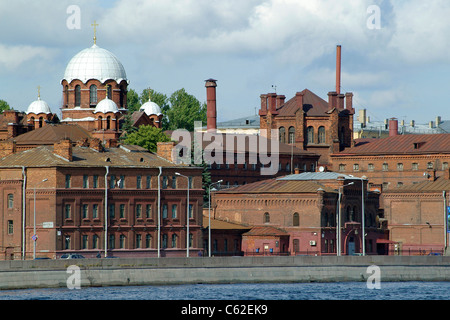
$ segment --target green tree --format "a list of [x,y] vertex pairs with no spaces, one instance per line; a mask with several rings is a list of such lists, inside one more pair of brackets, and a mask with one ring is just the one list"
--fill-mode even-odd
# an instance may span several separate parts
[[152,152],[157,152],[157,142],[169,142],[170,138],[160,129],[149,125],[145,126],[140,126],[138,130],[134,132],[129,133],[124,140],[125,144],[133,145],[137,145],[142,147]]
[[136,111],[139,111],[141,105],[139,99],[139,97],[136,91],[130,88],[127,94],[127,98],[128,112],[131,114]]
[[163,111],[164,115],[168,118],[166,123],[163,122],[163,129],[168,130],[185,129],[189,131],[194,131],[194,121],[200,121],[206,124],[206,103],[201,104],[194,96],[187,93],[184,88],[173,93],[169,99],[170,107]]
[[0,100],[0,112],[4,111],[5,110],[10,110],[10,106],[9,105],[6,101],[2,100]]

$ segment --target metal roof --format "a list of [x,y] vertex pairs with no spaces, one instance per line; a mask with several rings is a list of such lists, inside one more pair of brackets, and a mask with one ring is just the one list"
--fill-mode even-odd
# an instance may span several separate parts
[[[303,109],[305,113],[309,116],[325,116],[327,112],[330,108],[328,102],[318,96],[314,93],[307,89],[302,91],[303,95]],[[294,116],[298,109],[297,103],[297,99],[298,98],[294,97],[289,100],[277,110],[279,112],[279,116]]]
[[28,132],[13,138],[17,145],[52,145],[64,139],[69,139],[74,142],[78,141],[82,139],[88,139],[92,138],[91,134],[86,130],[78,125],[74,124],[47,124],[41,128]]
[[346,179],[355,179],[355,177],[347,175],[341,173],[331,172],[304,172],[304,173],[289,175],[283,177],[277,178],[277,180],[292,181],[301,181],[322,180],[335,180],[339,177]]

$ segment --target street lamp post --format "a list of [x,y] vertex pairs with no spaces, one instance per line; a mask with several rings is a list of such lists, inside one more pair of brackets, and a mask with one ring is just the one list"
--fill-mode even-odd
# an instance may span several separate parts
[[212,186],[216,184],[219,184],[224,181],[223,180],[219,180],[219,181],[210,184],[209,187],[209,193],[208,191],[209,197],[209,218],[208,237],[208,256],[211,257],[211,192],[212,190],[216,191],[216,190],[211,188]]
[[189,218],[190,220],[189,213],[190,213],[189,206],[189,184],[190,180],[188,176],[183,175],[177,172],[175,174],[179,176],[184,177],[187,179],[187,202],[186,207],[187,205],[186,214],[187,225],[186,238],[186,257],[189,257],[190,240],[189,227]]
[[337,256],[341,256],[341,189],[342,189],[347,186],[353,185],[355,183],[353,182],[350,183],[339,187],[338,202],[338,208],[337,213],[338,211],[336,222],[336,232],[337,250]]
[[33,240],[33,259],[36,259],[36,243],[37,239],[36,234],[36,189],[40,184],[45,182],[49,180],[47,179],[43,179],[43,180],[34,186],[34,219],[33,235],[34,239]]

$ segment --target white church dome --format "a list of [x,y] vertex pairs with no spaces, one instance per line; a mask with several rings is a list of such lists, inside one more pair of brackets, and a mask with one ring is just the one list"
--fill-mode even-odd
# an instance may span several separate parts
[[26,113],[28,114],[32,113],[37,114],[45,113],[43,114],[51,114],[51,111],[48,105],[45,101],[41,100],[39,96],[38,99],[30,104],[28,108]]
[[82,51],[75,55],[68,64],[63,79],[70,83],[72,80],[76,79],[80,80],[84,83],[91,79],[96,79],[103,83],[107,80],[114,80],[119,83],[123,80],[128,81],[125,70],[122,64],[114,54],[94,44],[93,46]]
[[94,113],[106,113],[110,112],[114,113],[119,112],[119,109],[116,103],[112,100],[108,98],[106,98],[104,99],[98,103],[95,109]]
[[162,114],[161,109],[157,104],[149,100],[149,101],[143,104],[140,109],[141,112],[145,112],[148,116],[152,115],[156,115],[158,116]]

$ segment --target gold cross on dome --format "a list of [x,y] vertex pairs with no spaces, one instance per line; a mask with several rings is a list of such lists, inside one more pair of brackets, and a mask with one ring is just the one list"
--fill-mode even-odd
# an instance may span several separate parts
[[38,98],[40,98],[40,92],[41,86],[39,85],[37,86],[38,92]]
[[98,25],[94,19],[94,23],[90,25],[93,27],[94,27],[94,44],[96,44],[97,38],[96,36],[97,28],[99,25],[99,23]]

